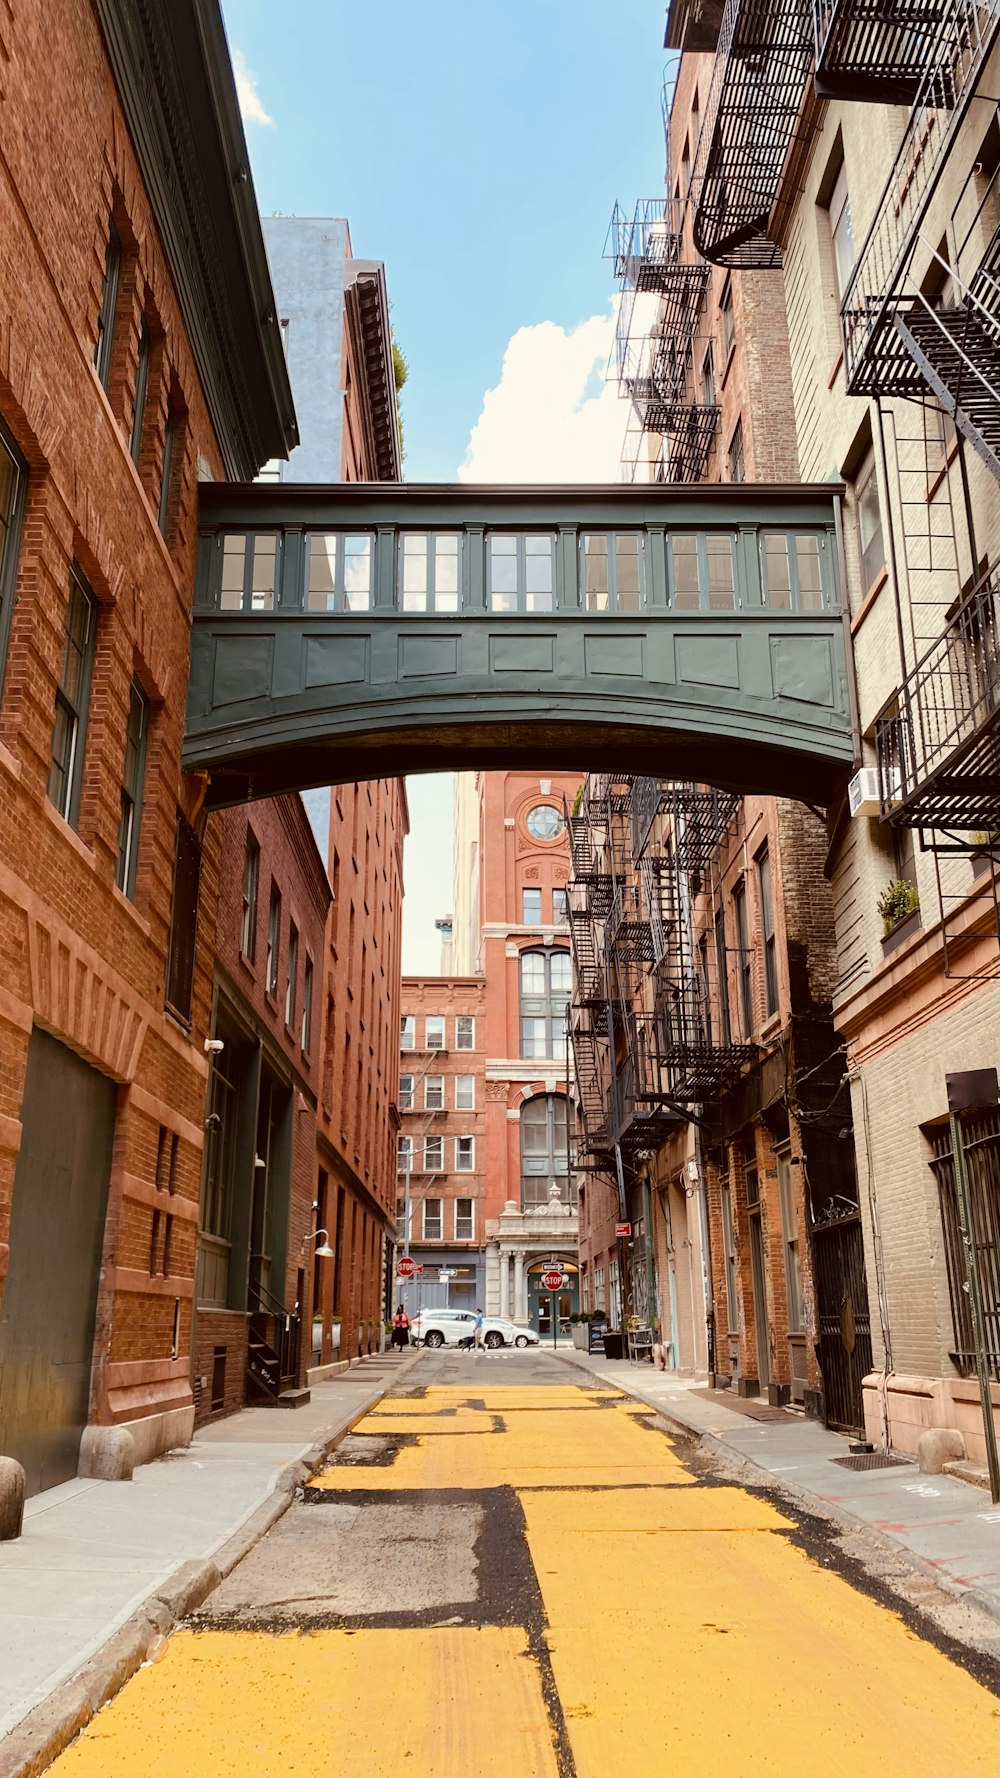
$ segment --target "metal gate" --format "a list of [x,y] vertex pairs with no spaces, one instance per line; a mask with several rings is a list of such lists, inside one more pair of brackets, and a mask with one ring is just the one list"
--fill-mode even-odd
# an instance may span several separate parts
[[88,1419],[97,1292],[105,1223],[116,1103],[116,1086],[55,1040],[36,1029],[30,1040],[22,1115],[22,1136],[14,1182],[10,1242],[10,1264],[0,1307],[0,1451],[22,1463],[31,1494],[77,1476],[80,1437]]
[[864,1249],[860,1215],[856,1208],[840,1209],[835,1199],[826,1214],[812,1228],[813,1261],[819,1324],[819,1359],[823,1377],[826,1425],[836,1432],[864,1433],[862,1379],[872,1368],[871,1324],[867,1290]]

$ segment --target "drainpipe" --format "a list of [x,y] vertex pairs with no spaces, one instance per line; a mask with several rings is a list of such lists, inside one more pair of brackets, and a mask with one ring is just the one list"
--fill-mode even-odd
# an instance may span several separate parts
[[715,1317],[710,1225],[708,1215],[703,1160],[699,1127],[694,1125],[695,1154],[685,1163],[689,1187],[697,1197],[702,1256],[702,1273],[706,1336],[706,1347],[708,1386],[714,1388],[716,1384],[715,1341]]

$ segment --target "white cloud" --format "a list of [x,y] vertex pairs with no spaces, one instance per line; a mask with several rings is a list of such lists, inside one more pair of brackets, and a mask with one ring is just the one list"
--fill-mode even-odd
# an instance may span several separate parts
[[257,88],[256,76],[248,69],[243,52],[235,48],[232,58],[239,106],[244,122],[254,123],[269,127],[276,128],[275,121],[266,110],[260,98]]
[[517,330],[506,348],[499,384],[485,393],[481,413],[471,433],[466,457],[458,473],[462,482],[616,482],[629,405],[620,399],[614,380],[588,396],[596,371],[602,382],[614,338],[614,317],[597,315],[568,332],[551,320]]

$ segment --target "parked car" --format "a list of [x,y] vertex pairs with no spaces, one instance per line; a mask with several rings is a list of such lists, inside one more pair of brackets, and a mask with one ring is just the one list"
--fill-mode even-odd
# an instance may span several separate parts
[[[410,1333],[411,1340],[430,1348],[459,1345],[470,1340],[474,1341],[476,1316],[474,1311],[441,1308],[420,1310],[411,1320]],[[505,1318],[488,1316],[483,1319],[483,1343],[492,1350],[508,1345],[522,1348],[539,1343],[539,1337],[532,1329],[519,1326]]]

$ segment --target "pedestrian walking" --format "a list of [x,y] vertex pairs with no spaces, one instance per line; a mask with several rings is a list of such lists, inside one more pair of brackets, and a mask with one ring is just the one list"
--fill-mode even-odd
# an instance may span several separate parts
[[399,1304],[393,1320],[391,1342],[394,1349],[403,1350],[409,1345],[409,1339],[410,1319],[403,1304]]
[[484,1315],[481,1308],[477,1308],[475,1322],[475,1349],[479,1351],[484,1349]]

